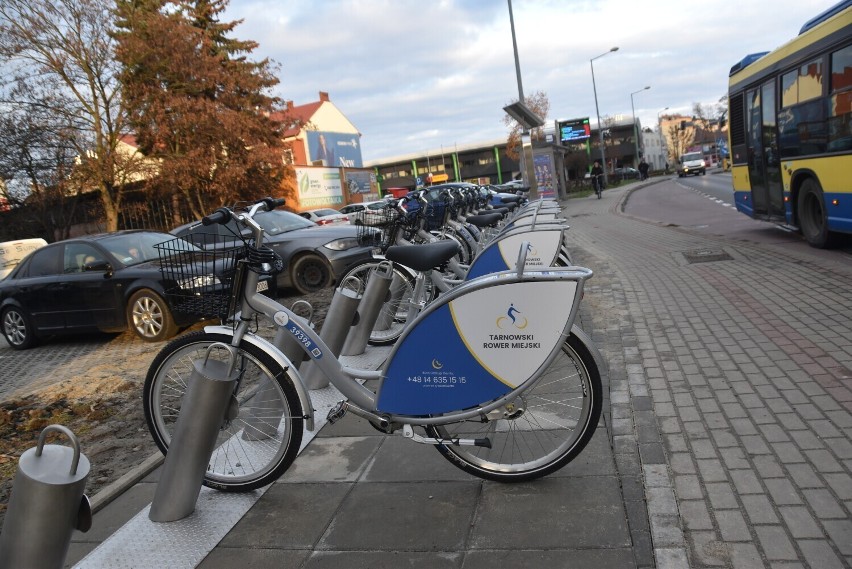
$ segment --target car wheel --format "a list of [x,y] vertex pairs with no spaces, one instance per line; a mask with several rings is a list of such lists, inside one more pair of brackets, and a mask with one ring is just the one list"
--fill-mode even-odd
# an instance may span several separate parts
[[7,307],[2,314],[2,321],[3,335],[12,348],[20,350],[27,349],[35,345],[36,341],[35,331],[30,318],[24,311],[16,307]]
[[798,198],[798,211],[799,225],[803,236],[812,247],[819,248],[830,248],[833,244],[832,237],[828,229],[828,225],[826,216],[824,195],[820,186],[815,180],[809,178],[802,183]]
[[164,299],[156,293],[148,289],[143,289],[133,294],[128,302],[126,315],[128,326],[142,339],[149,342],[155,342],[165,340],[175,335],[178,329],[170,310]]
[[329,266],[321,257],[311,254],[301,256],[290,263],[290,283],[301,295],[313,293],[325,288],[331,284],[332,276]]

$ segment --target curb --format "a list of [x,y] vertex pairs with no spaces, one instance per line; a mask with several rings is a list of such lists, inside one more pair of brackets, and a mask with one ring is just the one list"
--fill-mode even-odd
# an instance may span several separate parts
[[148,457],[145,461],[99,491],[96,495],[91,498],[90,503],[91,509],[93,514],[102,509],[122,494],[159,467],[165,461],[165,457],[162,453],[158,452]]

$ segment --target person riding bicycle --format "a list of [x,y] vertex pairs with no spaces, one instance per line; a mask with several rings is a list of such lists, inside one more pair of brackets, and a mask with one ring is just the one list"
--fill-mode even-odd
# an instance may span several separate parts
[[604,172],[599,160],[595,160],[595,161],[591,169],[590,175],[593,188],[600,199],[600,194],[604,187],[604,181],[603,176]]

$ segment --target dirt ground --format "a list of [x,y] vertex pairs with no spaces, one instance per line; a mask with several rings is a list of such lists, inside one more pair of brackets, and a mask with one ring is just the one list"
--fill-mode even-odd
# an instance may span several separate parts
[[[78,437],[83,454],[90,460],[91,468],[86,485],[86,493],[91,499],[103,488],[133,469],[158,451],[148,432],[142,410],[141,385],[128,377],[143,378],[157,350],[153,350],[128,358],[112,359],[104,356],[102,364],[81,374],[69,373],[67,377],[55,378],[52,384],[19,398],[0,402],[0,528],[3,520],[21,453],[34,447],[43,428],[51,424],[66,425]],[[310,302],[314,310],[313,320],[319,329],[333,294],[333,288],[309,296],[285,295],[279,300],[288,307],[301,298]],[[66,437],[49,434],[46,443],[68,444]],[[101,349],[110,350],[108,343]]]

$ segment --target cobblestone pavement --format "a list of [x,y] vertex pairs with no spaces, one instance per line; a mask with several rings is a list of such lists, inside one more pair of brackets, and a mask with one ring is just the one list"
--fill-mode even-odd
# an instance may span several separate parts
[[[613,447],[622,481],[641,476],[657,567],[835,568],[852,566],[852,440],[852,264],[842,252],[833,257],[802,255],[782,245],[764,245],[703,235],[627,217],[616,207],[625,190],[606,191],[605,198],[565,201],[575,262],[593,268],[595,275],[586,288],[584,303],[592,317],[593,337],[610,363]],[[626,488],[625,497],[635,548],[642,529],[642,501],[631,502]]]

